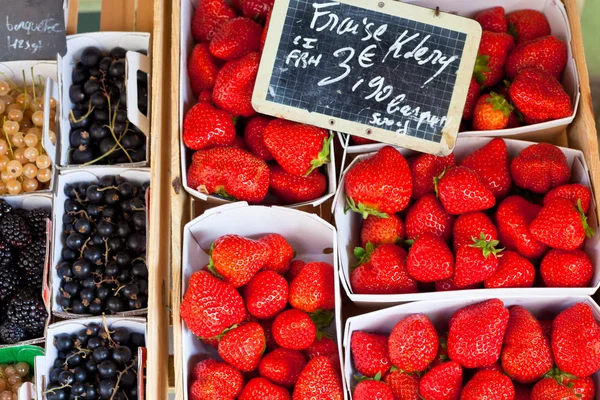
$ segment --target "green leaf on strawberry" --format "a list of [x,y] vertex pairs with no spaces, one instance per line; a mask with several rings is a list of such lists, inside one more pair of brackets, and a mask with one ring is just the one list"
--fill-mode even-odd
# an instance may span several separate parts
[[325,164],[329,163],[330,146],[333,136],[334,135],[330,135],[323,140],[323,146],[316,159],[311,160],[311,167],[305,175],[306,177],[316,169]]
[[359,202],[357,205],[351,197],[346,196],[347,206],[345,210],[346,211],[349,209],[358,213],[362,215],[365,220],[369,215],[373,215],[382,218],[388,218],[389,216],[388,214],[379,211],[371,207],[366,206]]

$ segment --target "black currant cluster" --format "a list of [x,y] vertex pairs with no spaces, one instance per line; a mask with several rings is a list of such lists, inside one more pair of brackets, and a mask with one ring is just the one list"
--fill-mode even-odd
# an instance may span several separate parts
[[55,337],[53,344],[58,351],[58,356],[49,372],[48,383],[45,394],[47,400],[67,400],[72,399],[101,400],[133,400],[138,399],[138,348],[145,346],[144,334],[133,332],[121,326],[110,331],[100,324],[90,323],[87,327],[74,334],[60,334]]
[[46,230],[47,220],[52,217],[49,210],[39,208],[31,210],[17,209],[12,207],[4,200],[0,198],[0,344],[13,344],[21,341],[43,337],[46,320],[49,316],[41,296],[47,237]]
[[104,313],[111,314],[142,309],[147,307],[148,291],[148,271],[146,261],[146,212],[145,195],[150,183],[137,184],[118,176],[104,176],[96,183],[85,182],[65,185],[64,192],[67,197],[64,204],[62,238],[65,244],[61,254],[61,260],[56,267],[61,282],[57,302],[63,311],[78,314],[100,315]]
[[[120,47],[113,48],[108,55],[102,54],[101,50],[95,47],[87,47],[82,52],[80,61],[76,64],[72,74],[72,85],[69,90],[69,97],[74,106],[69,117],[71,127],[69,160],[70,164],[111,164],[139,162],[146,160],[146,136],[127,119],[126,56],[126,50]],[[138,74],[138,108],[147,115],[148,100],[147,74]]]

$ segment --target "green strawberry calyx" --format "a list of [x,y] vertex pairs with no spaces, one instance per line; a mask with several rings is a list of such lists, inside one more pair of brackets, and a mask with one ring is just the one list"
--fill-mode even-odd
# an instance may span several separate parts
[[485,82],[486,78],[483,72],[489,72],[490,70],[488,65],[490,57],[489,55],[478,55],[477,57],[473,75],[477,82],[482,86]]
[[226,200],[236,201],[236,199],[234,197],[227,193],[227,192],[223,186],[217,186],[214,194]]
[[595,233],[593,229],[589,226],[587,218],[583,210],[580,197],[577,200],[577,205],[576,207],[580,215],[580,218],[587,238],[591,238]]
[[375,247],[372,242],[368,242],[365,246],[364,248],[360,247],[355,247],[354,252],[354,254],[358,261],[357,262],[356,266],[362,265],[368,262],[372,253],[375,249]]
[[503,248],[497,249],[494,247],[499,244],[499,240],[493,240],[487,241],[483,232],[481,232],[479,239],[472,237],[474,243],[469,245],[474,248],[481,248],[484,258],[488,258],[492,254],[498,258],[502,256],[502,254],[498,254],[505,249]]
[[511,22],[509,22],[508,25],[507,33],[514,37],[515,40],[519,39],[518,38],[518,33],[515,25]]
[[382,377],[382,376],[381,372],[377,372],[377,374],[376,375],[372,377],[368,377],[363,375],[356,374],[354,375],[354,379],[358,382],[369,381],[367,380],[381,381]]
[[311,166],[305,174],[306,177],[316,169],[325,164],[329,163],[330,147],[333,136],[334,135],[330,135],[323,140],[323,145],[321,150],[318,154],[317,158],[311,161]]
[[434,190],[437,198],[438,196],[439,198],[438,187],[439,183],[447,171],[447,168],[445,168],[440,175],[437,176],[433,178],[434,186]]
[[316,334],[316,340],[319,341],[320,341],[325,338],[331,339],[331,336],[326,332],[319,330],[318,330]]
[[310,317],[314,323],[318,330],[322,330],[330,326],[333,321],[334,317],[334,311],[328,311],[319,309],[309,314]]
[[503,95],[498,94],[494,92],[490,92],[490,97],[485,101],[492,105],[494,110],[500,111],[508,118],[513,110],[514,108],[506,99]]
[[[571,381],[579,378],[577,377],[562,371],[557,367],[555,366],[543,376],[546,378],[554,379],[559,385],[572,389],[574,387],[574,383]],[[571,392],[577,397],[583,397],[580,393]]]
[[220,333],[210,338],[204,338],[202,339],[209,340],[215,340],[220,341],[224,337],[226,333],[235,329],[240,325],[237,324],[235,324],[225,329]]
[[345,212],[351,210],[358,213],[362,215],[365,220],[369,215],[373,215],[382,218],[388,218],[389,216],[388,214],[377,210],[375,208],[366,206],[359,202],[357,205],[352,198],[346,196],[347,208],[346,206]]
[[214,248],[214,242],[211,242],[209,250],[209,262],[207,266],[207,268],[213,275],[222,280],[223,278],[216,270],[212,255]]

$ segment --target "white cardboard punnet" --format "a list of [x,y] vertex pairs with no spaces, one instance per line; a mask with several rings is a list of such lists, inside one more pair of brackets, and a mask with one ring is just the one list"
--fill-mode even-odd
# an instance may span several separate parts
[[[550,295],[593,295],[600,286],[600,232],[598,232],[598,221],[594,198],[588,214],[588,222],[596,233],[591,239],[586,239],[584,251],[588,254],[594,267],[594,273],[591,286],[578,288],[554,288],[545,287],[461,290],[436,292],[425,292],[408,294],[376,295],[354,294],[351,288],[350,281],[351,266],[355,263],[353,251],[355,247],[360,245],[360,232],[362,224],[362,217],[358,213],[350,211],[344,212],[346,202],[345,198],[344,181],[347,172],[359,161],[370,156],[375,153],[358,155],[346,169],[341,177],[339,187],[333,202],[333,211],[338,232],[338,243],[342,284],[350,299],[356,304],[361,306],[374,305],[380,306],[396,304],[403,302],[434,299],[457,298],[468,298],[474,296],[499,296],[523,294]],[[571,168],[571,182],[578,183],[591,187],[588,167],[581,151],[567,148],[560,148],[566,156],[567,162]],[[457,163],[476,150],[489,142],[493,138],[479,137],[460,137],[457,141],[454,153]],[[521,150],[535,143],[511,139],[505,139],[510,159],[519,154]],[[417,153],[404,149],[397,149],[406,157]]]
[[[236,202],[207,210],[199,217],[186,224],[183,235],[183,257],[182,296],[187,289],[190,276],[208,264],[209,257],[206,251],[215,240],[224,234],[237,234],[252,238],[257,238],[269,233],[280,233],[292,246],[296,253],[296,258],[307,262],[316,261],[328,262],[334,266],[335,274],[335,294],[336,298],[335,315],[332,334],[336,339],[341,352],[342,327],[341,322],[341,297],[337,272],[337,249],[335,228],[331,225],[315,215],[288,208],[273,206],[249,206],[244,202]],[[188,389],[191,383],[191,375],[194,365],[203,358],[218,357],[216,350],[205,344],[190,331],[184,321],[182,325],[184,398],[188,400]]]

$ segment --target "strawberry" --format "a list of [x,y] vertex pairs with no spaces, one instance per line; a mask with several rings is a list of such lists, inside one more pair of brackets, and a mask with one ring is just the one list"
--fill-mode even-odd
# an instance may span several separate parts
[[494,195],[498,199],[505,197],[510,191],[512,184],[509,165],[508,152],[506,144],[504,140],[500,138],[495,138],[482,147],[473,152],[462,161],[461,165],[475,171],[487,185],[489,189]]
[[447,338],[443,336],[439,337],[439,345],[436,357],[433,361],[430,366],[430,368],[432,368],[445,362],[449,361],[449,359],[447,351]]
[[521,257],[518,253],[511,251],[503,251],[502,256],[498,262],[498,268],[496,272],[487,279],[485,280],[484,285],[487,288],[499,288],[522,287],[532,287],[535,279],[535,269],[532,263],[525,258]]
[[210,338],[220,334],[232,325],[241,323],[247,315],[242,298],[234,287],[229,284],[218,279],[206,271],[200,271],[193,274],[190,278],[180,310],[182,318],[190,331],[200,338]]
[[296,277],[306,264],[304,261],[300,260],[293,260],[290,264],[289,268],[286,274],[286,278],[290,283]]
[[494,206],[496,201],[494,195],[488,188],[485,182],[481,179],[477,173],[465,167],[460,166],[451,169],[447,171],[442,175],[437,184],[437,192],[442,204],[448,213],[453,214],[462,214],[471,211],[485,210]]
[[318,331],[316,339],[310,347],[304,350],[304,353],[309,360],[310,360],[318,356],[335,356],[339,358],[338,346],[333,340],[326,335]]
[[568,387],[575,394],[575,398],[579,400],[591,400],[595,399],[595,380],[591,377],[578,378],[576,377],[570,377],[565,375],[562,380],[562,384]]
[[537,38],[544,36],[550,35],[551,31],[549,24],[545,16],[539,11],[528,9],[523,9],[511,13],[507,15],[508,31],[520,44],[520,42]]
[[193,369],[193,382],[189,392],[189,400],[233,400],[241,393],[244,381],[241,373],[231,366],[219,361],[210,359],[199,362]]
[[295,384],[301,372],[307,364],[306,359],[301,351],[282,348],[277,348],[263,357],[259,365],[259,371],[261,376],[279,385],[286,387],[290,387]]
[[480,98],[481,88],[480,84],[478,83],[476,79],[472,78],[469,87],[465,104],[463,111],[463,120],[471,120],[473,116],[474,110],[478,99]]
[[392,330],[388,339],[388,352],[390,360],[393,365],[406,372],[423,372],[433,360],[437,353],[439,341],[437,332],[428,317],[423,314],[413,314],[399,321]]
[[273,322],[272,330],[274,339],[278,345],[284,348],[295,350],[303,350],[308,348],[315,341],[317,330],[315,324],[311,319],[309,315],[302,311],[294,309],[290,309],[283,312],[278,315]]
[[527,68],[535,68],[540,69],[549,73],[556,79],[560,79],[567,62],[567,48],[565,43],[552,36],[546,36],[524,42],[515,47],[508,57],[505,67],[506,73],[509,78],[513,79],[522,71]]
[[212,55],[220,59],[228,61],[238,59],[248,54],[259,50],[260,40],[262,33],[262,26],[249,18],[240,17],[225,21],[214,36],[210,43],[209,48]]
[[316,169],[306,176],[301,176],[290,174],[277,164],[272,164],[270,167],[270,189],[283,203],[297,203],[311,201],[323,196],[327,188],[327,179],[320,171]]
[[572,379],[567,382],[565,380],[561,380],[562,384],[553,377],[546,377],[535,384],[531,392],[530,400],[551,400],[555,399],[566,400],[591,400],[595,399],[595,385],[593,379],[590,377]]
[[479,23],[484,31],[499,32],[507,32],[507,22],[505,16],[505,11],[503,7],[498,6],[480,12],[476,15],[474,19]]
[[401,219],[396,214],[391,214],[386,218],[381,218],[370,214],[363,222],[361,230],[361,243],[363,247],[369,242],[376,246],[381,244],[388,243],[398,244],[404,239],[404,225]]
[[232,144],[236,135],[235,127],[231,115],[224,111],[217,109],[207,102],[201,102],[194,105],[185,115],[183,126],[183,139],[185,146],[193,150],[198,150],[213,146],[228,146]]
[[459,248],[456,253],[455,265],[454,282],[459,286],[465,286],[484,281],[493,275],[498,269],[498,260],[501,256],[500,252],[504,249],[495,249],[499,242],[498,240],[487,241],[483,232],[478,239],[473,239],[473,243],[469,245],[464,245]]
[[561,149],[554,145],[546,143],[539,143],[527,147],[521,151],[519,155],[512,160],[511,165],[511,175],[516,186],[541,194],[548,192],[551,188],[565,184],[569,181],[571,173],[566,158]]
[[361,264],[351,272],[350,280],[353,292],[357,294],[390,294],[413,293],[417,292],[417,283],[408,273],[406,268],[405,261],[407,254],[405,250],[398,246],[393,244],[383,244],[374,249],[372,245],[367,244],[366,248],[356,248],[354,252]]
[[212,100],[212,90],[202,90],[198,95],[198,102],[209,102],[209,104]]
[[417,200],[426,194],[431,193],[435,193],[435,189],[434,178],[443,173],[445,169],[455,166],[455,161],[453,153],[445,157],[430,155],[432,154],[423,153],[415,157],[409,159],[409,163],[413,182],[412,200]]
[[372,144],[377,143],[376,141],[372,140],[363,137],[357,136],[353,136],[353,134],[350,138],[351,142],[355,145],[359,145]]
[[421,379],[419,386],[419,392],[423,400],[458,400],[461,392],[462,386],[463,375],[461,366],[457,363],[453,361],[449,361],[435,366],[426,373]]
[[473,113],[473,120],[472,125],[474,130],[497,130],[506,128],[508,124],[510,115],[513,110],[513,106],[507,101],[505,97],[494,92],[490,92],[490,94],[483,94],[477,101]]
[[222,0],[201,0],[194,12],[192,19],[191,26],[192,36],[196,42],[210,42],[223,23],[236,17],[235,11],[230,7],[226,1]]
[[198,97],[201,92],[205,90],[210,90],[213,88],[219,68],[218,61],[210,54],[207,43],[199,43],[194,46],[190,55],[188,62],[188,75],[190,79],[190,83],[194,96]]
[[260,242],[268,246],[268,258],[263,268],[266,270],[271,270],[281,274],[285,273],[289,268],[290,263],[295,254],[292,246],[288,243],[284,237],[278,234],[268,234],[257,240]]
[[394,395],[391,388],[386,383],[376,380],[365,380],[358,383],[354,390],[353,397],[354,400],[395,400]]
[[230,146],[248,152],[249,152],[248,148],[247,148],[242,136],[237,136],[236,134],[233,144]]
[[566,373],[580,377],[590,376],[600,368],[600,327],[596,321],[590,307],[584,303],[578,303],[563,311],[554,319],[551,340],[552,349],[557,367]]
[[531,223],[529,228],[531,233],[535,239],[553,248],[565,250],[575,250],[582,244],[586,237],[591,237],[594,233],[587,223],[587,218],[584,214],[580,205],[574,206],[569,200],[560,198],[551,201],[544,205],[536,217]]
[[409,275],[419,282],[433,282],[449,278],[453,275],[454,269],[454,258],[452,252],[444,240],[437,236],[429,233],[425,233],[416,238],[409,250],[406,265]]
[[273,119],[269,117],[261,115],[258,115],[251,118],[247,123],[244,130],[244,141],[252,153],[265,161],[273,160],[273,156],[269,151],[264,142],[264,131],[266,127]]
[[216,194],[227,199],[234,199],[256,203],[262,201],[267,194],[269,182],[269,170],[267,164],[247,152],[236,148],[228,147],[216,148],[198,151],[192,156],[192,162],[187,172],[187,181],[189,186],[205,194]]
[[385,376],[392,366],[388,354],[388,338],[383,335],[358,331],[353,331],[351,338],[351,348],[354,367],[359,373],[366,377]]
[[447,340],[448,354],[451,360],[455,361],[465,368],[475,368],[492,365],[497,361],[500,355],[504,335],[509,317],[509,312],[504,306],[503,302],[498,299],[492,299],[464,307],[453,314],[449,322],[449,331]]
[[474,239],[480,238],[482,234],[483,234],[486,241],[498,240],[498,233],[497,229],[488,216],[484,213],[480,211],[476,211],[460,215],[455,221],[453,229],[453,248],[455,252],[461,247],[465,245],[470,245],[474,243]]
[[227,62],[219,72],[217,76],[213,90],[213,101],[215,106],[228,112],[235,116],[250,117],[256,113],[252,106],[251,100],[259,65],[260,57],[258,53],[253,52],[248,54],[241,58]]
[[552,249],[544,256],[540,266],[540,272],[545,285],[549,287],[586,287],[590,285],[594,272],[593,265],[585,252],[580,250],[567,251]]
[[227,331],[219,343],[218,350],[219,355],[223,360],[241,371],[246,372],[256,369],[258,365],[266,346],[266,339],[261,325],[255,322],[249,322]]
[[549,319],[541,320],[539,320],[540,325],[544,334],[548,339],[549,341],[551,338],[553,321]]
[[249,282],[256,273],[266,264],[269,254],[269,247],[264,243],[233,234],[229,234],[220,237],[211,245],[209,269],[219,275],[226,281],[237,287],[242,286]]
[[505,373],[514,380],[523,383],[530,383],[538,380],[544,376],[553,366],[553,358],[548,339],[544,334],[538,321],[523,306],[512,306],[509,310],[509,319],[504,339],[504,347],[501,356],[501,361],[502,367]]
[[286,389],[273,383],[266,379],[259,377],[258,378],[254,378],[249,381],[244,388],[238,400],[291,400],[291,397]]
[[532,389],[530,386],[517,383],[514,383],[515,395],[515,400],[531,400],[531,393]]
[[427,194],[422,197],[413,204],[408,210],[405,221],[406,235],[408,239],[416,239],[420,234],[431,233],[440,237],[446,241],[450,239],[454,222],[454,217],[446,212],[440,201],[436,198],[435,194]]
[[514,105],[521,113],[526,123],[532,124],[569,117],[573,114],[573,110],[570,97],[565,91],[559,81],[550,74],[544,71],[533,68],[526,68],[519,73],[514,79],[509,89],[510,97]]
[[318,356],[309,361],[307,365],[302,372],[296,384],[293,395],[293,400],[309,400],[313,399],[326,400],[343,400],[343,391],[341,378],[334,365],[327,357],[322,356]]
[[480,287],[481,285],[477,283],[465,286],[458,286],[454,281],[453,277],[440,281],[435,282],[435,291],[449,291],[458,290],[475,289]]
[[260,52],[262,53],[264,48],[268,32],[272,11],[271,9],[267,15],[263,31],[261,36],[260,47]]
[[293,175],[305,176],[309,174],[314,170],[329,162],[330,143],[332,138],[326,130],[314,126],[301,124],[281,119],[275,119],[268,124],[264,131],[264,143],[280,166],[287,172]]
[[270,12],[274,4],[274,0],[237,0],[237,4],[239,9],[243,15],[249,18],[256,20],[264,20]]
[[463,400],[478,400],[482,399],[513,400],[515,395],[514,386],[510,378],[498,371],[478,371],[473,377],[464,387],[460,399]]
[[412,180],[408,163],[399,151],[390,146],[385,146],[375,154],[357,163],[347,172],[344,185],[348,206],[352,210],[361,213],[366,220],[369,214],[385,218],[389,215],[404,210],[409,202],[412,190]]
[[256,318],[263,319],[269,319],[274,317],[285,308],[287,304],[288,294],[288,283],[284,278],[274,271],[261,271],[254,276],[244,288],[246,305],[249,314]]
[[486,87],[494,86],[502,80],[504,76],[504,72],[503,68],[507,57],[514,46],[514,40],[512,36],[503,32],[497,32],[483,31],[479,47],[478,54],[474,70],[474,76],[478,83]]
[[569,199],[574,206],[577,206],[578,200],[580,201],[583,213],[587,215],[591,202],[592,195],[589,188],[581,184],[568,184],[556,187],[555,187],[546,194],[543,199],[544,205],[556,198],[562,198]]
[[405,373],[400,370],[396,369],[386,375],[384,379],[385,383],[387,383],[391,389],[393,394],[397,400],[421,400],[419,393],[419,378],[416,374]]
[[506,249],[516,251],[525,258],[539,258],[544,254],[547,248],[544,244],[536,240],[529,230],[529,226],[541,210],[540,206],[529,202],[520,196],[514,195],[503,200],[498,207],[496,213],[496,220],[498,229],[499,239]]
[[290,284],[289,297],[289,302],[292,307],[310,313],[320,310],[333,310],[335,307],[335,296],[334,285],[335,279],[333,266],[325,262],[312,262],[306,264],[295,278]]

